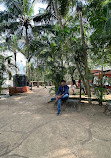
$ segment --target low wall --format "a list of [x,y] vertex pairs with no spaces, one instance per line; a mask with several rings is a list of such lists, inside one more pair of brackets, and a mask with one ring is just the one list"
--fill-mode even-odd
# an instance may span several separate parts
[[29,91],[29,86],[26,86],[22,87],[9,87],[9,95],[13,95],[19,93],[24,93]]
[[[39,85],[42,86],[46,85],[47,86],[53,86],[53,83],[51,82],[47,82],[39,81]],[[31,81],[31,82],[33,86],[37,86],[38,82],[36,81]],[[71,81],[67,81],[67,85],[71,85],[72,82]]]

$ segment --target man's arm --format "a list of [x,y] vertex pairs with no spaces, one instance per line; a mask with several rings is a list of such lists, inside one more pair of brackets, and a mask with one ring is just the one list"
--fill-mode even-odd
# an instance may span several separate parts
[[56,95],[56,99],[60,99],[62,97],[59,95],[60,91],[60,87],[59,87],[57,92]]
[[60,87],[59,87],[57,92],[56,95],[58,96],[60,92]]

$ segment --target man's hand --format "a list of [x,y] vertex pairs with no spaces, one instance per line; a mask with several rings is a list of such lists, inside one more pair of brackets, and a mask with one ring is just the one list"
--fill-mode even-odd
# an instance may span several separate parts
[[58,94],[56,97],[57,100],[63,97],[65,95],[63,94],[59,96]]
[[60,96],[57,98],[60,99],[62,97]]
[[56,98],[57,100],[61,98],[62,97],[57,95]]

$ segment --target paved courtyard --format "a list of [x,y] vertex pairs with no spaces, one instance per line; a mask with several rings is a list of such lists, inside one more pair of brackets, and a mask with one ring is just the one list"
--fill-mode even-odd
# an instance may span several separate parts
[[61,109],[63,110],[61,116],[56,116],[56,108],[52,103],[48,104],[50,98],[49,93],[49,89],[45,89],[41,87],[39,88],[34,88],[31,92],[15,96],[0,99],[0,157],[3,158],[111,158],[111,117],[103,114],[103,109],[97,105],[89,106],[83,103],[81,112],[76,112],[73,107],[68,107]]

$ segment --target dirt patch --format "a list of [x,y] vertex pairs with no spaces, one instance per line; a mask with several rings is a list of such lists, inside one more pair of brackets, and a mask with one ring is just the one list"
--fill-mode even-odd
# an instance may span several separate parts
[[89,105],[85,103],[81,105],[81,111],[77,112],[72,106],[66,107],[62,112],[62,116],[56,116],[57,109],[53,103],[47,104],[51,97],[49,94],[49,87],[45,88],[41,87],[39,88],[34,88],[31,92],[19,95],[6,98],[0,100],[0,157],[5,158],[16,158],[20,157],[29,158],[101,158],[111,158],[111,134],[110,130],[111,119],[103,113],[104,108],[97,105]]

